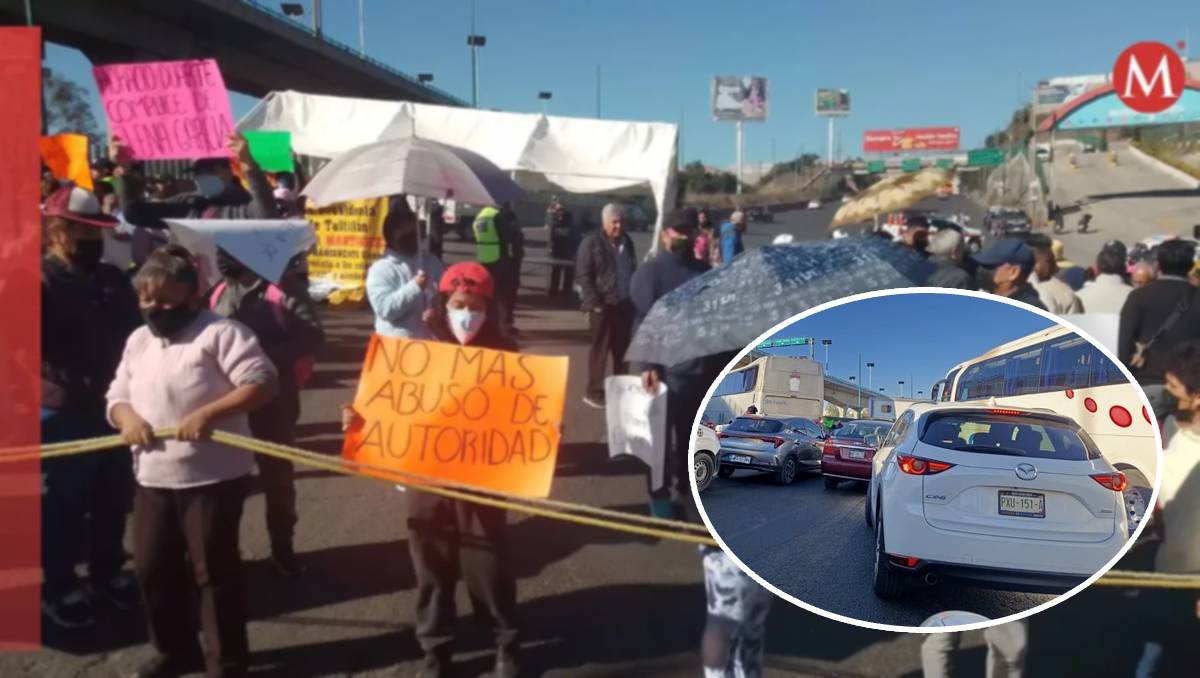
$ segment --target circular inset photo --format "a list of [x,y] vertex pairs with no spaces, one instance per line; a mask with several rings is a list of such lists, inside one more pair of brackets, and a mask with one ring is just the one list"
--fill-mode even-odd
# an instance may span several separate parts
[[1155,497],[1162,445],[1146,396],[1115,357],[1116,316],[1078,316],[1085,331],[1028,306],[979,293],[923,289],[868,293],[820,306],[775,327],[739,355],[712,386],[697,420],[693,447],[694,493],[704,520],[727,554],[762,585],[799,606],[835,619],[877,629],[926,632],[965,630],[1014,621],[1068,598],[1108,570],[1132,544]]

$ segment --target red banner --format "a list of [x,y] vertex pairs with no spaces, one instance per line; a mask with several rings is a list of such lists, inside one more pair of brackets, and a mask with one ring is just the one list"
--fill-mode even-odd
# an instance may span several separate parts
[[[39,28],[0,27],[0,71],[3,75],[4,93],[0,98],[0,218],[0,306],[5,312],[0,368],[0,450],[26,449],[39,443],[40,375],[40,274],[39,149],[41,105],[41,41]],[[0,471],[0,510],[7,519],[0,523],[0,633],[0,650],[34,650],[40,643],[40,511],[42,479],[37,458],[25,457],[24,461],[3,460]]]
[[864,132],[863,152],[876,153],[934,150],[938,151],[957,150],[960,145],[960,132],[958,127],[933,127],[892,130],[868,130]]

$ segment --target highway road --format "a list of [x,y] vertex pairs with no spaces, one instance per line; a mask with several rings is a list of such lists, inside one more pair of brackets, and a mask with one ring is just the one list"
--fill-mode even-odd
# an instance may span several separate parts
[[967,610],[994,619],[1023,611],[1054,598],[1048,595],[996,591],[948,583],[911,585],[899,601],[885,601],[875,596],[871,588],[874,545],[873,531],[864,523],[865,485],[845,481],[835,490],[826,489],[819,475],[802,475],[790,486],[777,486],[769,475],[739,470],[729,479],[717,478],[700,498],[716,533],[747,567],[776,587],[802,601],[829,612],[864,621],[916,627],[931,615],[944,610]]
[[[1063,205],[1083,202],[1082,211],[1065,216],[1068,233],[1053,236],[1063,240],[1068,259],[1085,266],[1091,264],[1105,241],[1118,239],[1130,245],[1150,236],[1167,233],[1190,236],[1194,225],[1200,224],[1200,192],[1135,155],[1125,143],[1112,145],[1116,149],[1119,163],[1114,167],[1103,153],[1076,153],[1078,169],[1070,169],[1067,159],[1072,144],[1059,144],[1054,161],[1046,165],[1053,198]],[[1076,233],[1079,216],[1085,213],[1093,214],[1089,234]]]

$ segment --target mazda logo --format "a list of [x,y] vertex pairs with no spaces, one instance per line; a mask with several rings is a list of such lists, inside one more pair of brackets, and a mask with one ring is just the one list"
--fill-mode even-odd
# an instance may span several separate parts
[[1021,463],[1015,468],[1015,473],[1018,478],[1024,480],[1034,480],[1037,476],[1037,471],[1036,467],[1028,463]]

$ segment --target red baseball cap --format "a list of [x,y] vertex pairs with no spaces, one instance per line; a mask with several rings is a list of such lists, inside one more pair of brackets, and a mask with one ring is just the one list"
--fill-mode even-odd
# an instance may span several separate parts
[[118,223],[117,219],[102,212],[99,201],[93,193],[77,186],[67,186],[58,189],[47,197],[42,206],[42,212],[43,216],[59,217],[67,220],[89,225],[106,228],[115,227]]
[[462,290],[480,295],[490,300],[494,298],[494,285],[493,278],[484,266],[476,262],[459,262],[446,269],[441,278],[438,291],[449,293]]

